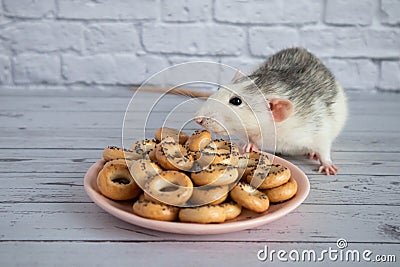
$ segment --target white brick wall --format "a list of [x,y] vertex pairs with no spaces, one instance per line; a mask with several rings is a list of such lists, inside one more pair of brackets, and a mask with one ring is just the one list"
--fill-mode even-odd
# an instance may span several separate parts
[[[250,72],[267,57],[282,48],[298,45],[304,46],[322,59],[348,90],[372,91],[377,90],[400,91],[400,0],[186,0],[40,0],[0,0],[0,88],[34,87],[39,88],[118,87],[139,84],[155,73],[170,65],[195,60],[217,61]],[[229,70],[218,74],[228,80]]]
[[58,55],[40,54],[19,54],[13,58],[13,70],[14,82],[17,84],[44,83],[45,84],[56,84],[60,81],[61,77],[60,63],[60,59]]
[[324,22],[328,24],[337,25],[371,25],[373,18],[373,13],[375,9],[375,5],[376,1],[372,0],[326,0],[325,15]]

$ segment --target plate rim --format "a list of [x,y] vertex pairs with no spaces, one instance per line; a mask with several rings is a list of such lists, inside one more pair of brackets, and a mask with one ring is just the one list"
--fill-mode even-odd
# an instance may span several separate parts
[[[294,168],[300,175],[300,177],[293,177],[297,182],[300,178],[305,184],[304,193],[300,195],[297,195],[297,200],[293,203],[271,213],[267,213],[254,218],[238,221],[226,222],[218,224],[201,224],[193,223],[171,222],[160,221],[144,218],[116,207],[107,203],[111,200],[102,195],[93,188],[90,183],[95,178],[90,175],[92,172],[99,173],[104,164],[106,162],[102,159],[92,164],[85,174],[84,179],[84,190],[91,200],[98,206],[111,215],[128,223],[148,229],[171,233],[182,234],[204,235],[211,234],[220,234],[240,231],[253,228],[273,222],[288,214],[300,206],[309,195],[310,185],[308,177],[299,167],[288,161],[275,155],[270,154],[274,159],[273,163],[280,163],[288,168],[292,171]],[[275,162],[276,160],[281,162]]]

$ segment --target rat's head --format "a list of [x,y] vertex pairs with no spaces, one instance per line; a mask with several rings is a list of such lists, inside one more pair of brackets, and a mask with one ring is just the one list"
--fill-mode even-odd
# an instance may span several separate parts
[[275,132],[275,123],[284,121],[289,117],[292,112],[292,105],[290,101],[265,95],[253,82],[249,77],[241,77],[234,80],[232,84],[220,87],[218,91],[207,99],[195,116],[195,121],[207,129],[217,134],[228,135],[232,134],[242,136],[250,141],[255,142],[262,135],[274,136]]

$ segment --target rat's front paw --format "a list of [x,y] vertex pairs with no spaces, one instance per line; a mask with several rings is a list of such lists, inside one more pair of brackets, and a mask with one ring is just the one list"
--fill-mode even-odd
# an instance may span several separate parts
[[329,174],[336,175],[337,171],[339,170],[335,165],[331,164],[327,165],[329,164],[321,164],[321,166],[319,168],[318,173],[325,173],[327,175],[331,175]]
[[254,151],[257,152],[261,151],[253,144],[253,143],[249,143],[245,145],[244,145],[242,149],[243,149],[243,151],[247,153],[250,152]]

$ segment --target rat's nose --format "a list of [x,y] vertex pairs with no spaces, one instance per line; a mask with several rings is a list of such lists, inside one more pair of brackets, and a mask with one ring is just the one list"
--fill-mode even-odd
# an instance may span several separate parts
[[204,118],[200,117],[195,117],[194,119],[196,122],[197,123],[201,125],[203,124],[204,120]]

